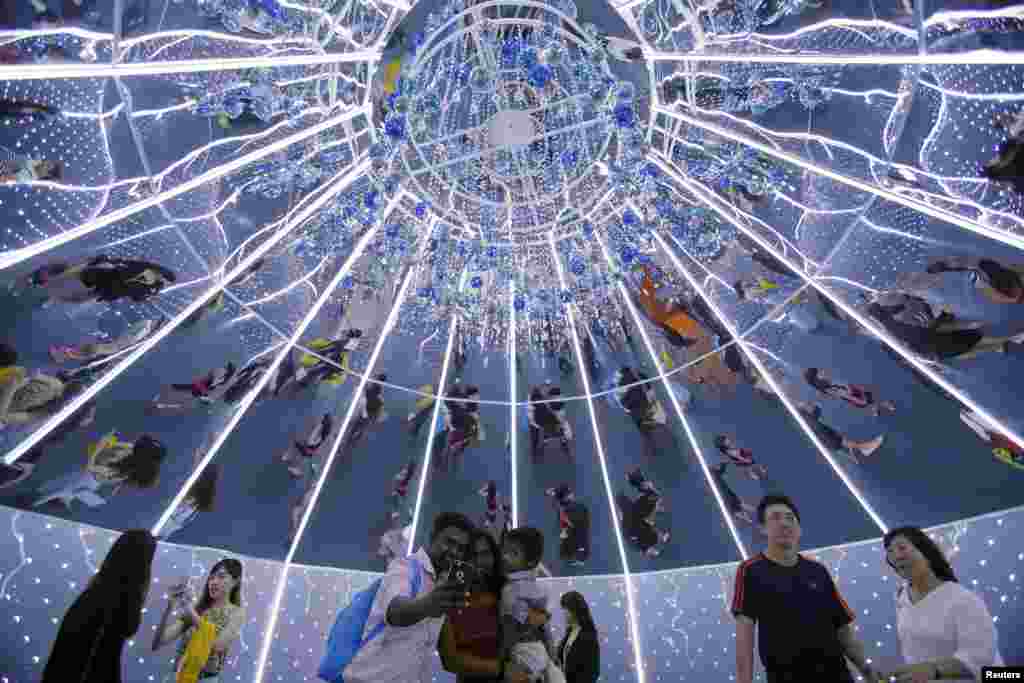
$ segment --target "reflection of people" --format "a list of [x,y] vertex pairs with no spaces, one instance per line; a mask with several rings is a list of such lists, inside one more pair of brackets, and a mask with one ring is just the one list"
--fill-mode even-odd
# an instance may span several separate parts
[[712,476],[729,512],[737,518],[749,524],[754,525],[755,507],[743,501],[729,485],[725,477],[726,471],[730,463],[722,462],[710,468]]
[[566,614],[566,632],[556,650],[556,663],[562,669],[567,683],[596,683],[600,675],[600,652],[599,637],[588,605],[583,595],[576,591],[570,591],[562,594],[560,603]]
[[[161,531],[161,540],[168,540],[174,535],[193,523],[201,513],[211,512],[214,508],[217,491],[217,484],[220,473],[220,465],[210,463],[201,473],[199,477],[189,490],[186,496],[174,511]],[[204,456],[203,451],[199,450],[195,453],[194,466],[197,466]]]
[[726,435],[716,435],[714,442],[721,455],[728,459],[729,463],[743,469],[751,479],[758,480],[764,479],[767,474],[767,467],[755,461],[753,453],[750,449],[739,447],[733,439]]
[[822,410],[819,405],[806,403],[797,403],[798,411],[809,421],[811,428],[828,449],[841,452],[849,457],[857,464],[862,464],[863,460],[873,455],[881,446],[884,440],[884,434],[868,441],[852,441],[822,421]]
[[14,348],[5,344],[0,344],[0,429],[8,425],[23,425],[32,423],[49,415],[53,407],[62,403],[64,396],[70,393],[69,386],[56,377],[37,372],[32,374],[17,364],[18,354]]
[[122,336],[104,343],[88,342],[76,346],[56,345],[50,347],[49,352],[51,358],[54,362],[59,364],[69,360],[81,362],[88,362],[103,357],[113,355],[141,342],[151,335],[160,326],[161,321],[147,319],[131,325]]
[[88,447],[88,462],[82,470],[59,478],[40,488],[38,497],[32,505],[37,507],[57,500],[69,508],[76,499],[90,507],[104,505],[108,499],[99,494],[105,486],[113,486],[110,496],[116,495],[124,485],[139,488],[153,488],[158,481],[161,464],[166,454],[166,449],[159,441],[145,434],[133,442],[125,441],[115,432],[111,432],[95,444]]
[[[238,559],[226,558],[214,565],[206,580],[201,598],[193,605],[189,599],[187,583],[183,582],[171,587],[168,602],[153,640],[152,649],[154,653],[167,644],[180,638],[173,669],[179,672],[179,667],[201,661],[195,673],[200,680],[219,683],[229,650],[238,639],[246,620],[246,610],[241,603],[243,567]],[[173,621],[169,618],[177,602],[182,611]]]
[[532,389],[530,395],[530,402],[527,412],[528,421],[530,426],[530,453],[534,461],[539,461],[544,443],[548,438],[558,438],[564,453],[569,457],[571,453],[569,444],[572,433],[564,412],[564,402],[557,400],[561,395],[561,389],[556,386],[549,386],[546,392],[538,387]]
[[980,330],[964,324],[945,311],[937,315],[932,306],[922,298],[899,292],[879,293],[868,303],[867,312],[882,324],[886,331],[907,345],[909,349],[930,359],[943,360],[959,359],[966,360],[986,352],[1010,353],[1019,351],[1021,344],[1024,340],[1024,332],[1006,337],[990,337]]
[[554,488],[547,489],[546,494],[554,499],[559,518],[560,536],[560,555],[561,559],[571,565],[580,566],[590,557],[590,523],[589,510],[585,504],[578,500],[567,483]]
[[650,557],[655,557],[661,554],[663,547],[671,538],[670,531],[658,529],[656,522],[656,515],[663,510],[663,498],[654,484],[637,468],[627,474],[627,480],[639,491],[640,496],[635,500],[621,492],[615,496],[624,535],[635,547]]
[[114,302],[127,297],[138,304],[161,292],[167,285],[176,282],[176,275],[167,268],[146,261],[114,258],[100,255],[73,267],[63,263],[56,263],[41,267],[30,275],[29,284],[41,288],[50,299],[67,303],[84,303],[92,301]]
[[156,539],[146,530],[130,530],[119,536],[86,588],[64,615],[41,678],[41,683],[66,683],[71,680],[86,683],[120,683],[122,654],[125,642],[135,636],[141,624],[142,612],[151,585],[151,567],[157,546]]
[[231,386],[231,381],[236,372],[236,366],[229,361],[225,367],[215,369],[189,383],[174,383],[163,388],[147,407],[147,414],[176,414],[185,412],[200,404],[210,404],[225,394]]
[[313,458],[317,456],[319,450],[330,436],[333,430],[333,416],[329,413],[325,413],[322,417],[315,421],[312,427],[305,437],[301,439],[295,439],[281,455],[281,460],[287,465],[290,475],[295,478],[302,478],[306,471],[306,463],[312,463]]
[[838,591],[828,570],[824,565],[801,556],[798,552],[801,531],[799,513],[791,500],[782,494],[763,497],[757,508],[758,523],[763,527],[768,541],[767,550],[740,564],[736,572],[732,611],[736,619],[737,683],[751,683],[753,676],[754,631],[757,624],[758,651],[769,683],[802,683],[812,681],[830,681],[838,683],[854,683],[845,659],[850,659],[868,681],[880,680],[865,657],[863,646],[855,634],[853,626],[854,615]]
[[961,420],[966,424],[984,441],[990,445],[994,457],[1003,462],[1012,466],[1024,469],[1024,446],[1008,438],[988,424],[983,417],[972,411],[963,410],[960,414]]
[[890,412],[895,412],[895,405],[890,401],[878,401],[874,392],[861,385],[837,383],[832,381],[825,370],[820,368],[808,368],[804,373],[804,377],[808,384],[822,394],[843,400],[856,407],[868,409],[873,415],[877,416],[882,408]]
[[998,639],[992,617],[981,597],[961,585],[941,549],[920,528],[908,526],[890,530],[883,539],[887,562],[905,582],[897,593],[897,630],[904,659],[907,665],[889,673],[897,683],[911,683],[943,679],[980,680],[982,667],[1004,665],[998,649]]

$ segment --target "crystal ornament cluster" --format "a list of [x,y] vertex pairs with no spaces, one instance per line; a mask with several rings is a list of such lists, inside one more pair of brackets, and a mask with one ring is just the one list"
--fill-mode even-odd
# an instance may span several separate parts
[[[416,195],[453,224],[461,237],[488,242],[540,242],[552,228],[566,234],[579,229],[579,225],[558,220],[565,209],[594,203],[610,181],[625,185],[621,172],[629,172],[644,155],[644,135],[638,130],[639,114],[633,83],[619,81],[609,66],[607,54],[594,27],[575,27],[576,8],[570,0],[550,4],[533,20],[489,17],[457,0],[427,17],[427,34],[414,35],[404,56],[395,90],[380,103],[385,111],[379,143],[370,151],[378,174],[399,173],[404,189]],[[602,173],[599,164],[619,164],[611,178]]]

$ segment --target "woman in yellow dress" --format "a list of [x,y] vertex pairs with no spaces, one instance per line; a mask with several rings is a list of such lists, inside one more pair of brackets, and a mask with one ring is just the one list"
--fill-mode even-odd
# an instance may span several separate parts
[[[209,573],[200,600],[192,605],[186,581],[171,587],[168,593],[168,602],[152,644],[152,651],[155,652],[174,640],[179,640],[173,668],[173,677],[167,676],[165,682],[190,683],[188,676],[209,683],[219,683],[231,647],[239,638],[246,621],[246,609],[241,605],[242,563],[235,559],[227,558],[218,562]],[[197,665],[198,673],[189,670],[197,659],[204,660]],[[180,613],[172,620],[171,615],[177,604]]]

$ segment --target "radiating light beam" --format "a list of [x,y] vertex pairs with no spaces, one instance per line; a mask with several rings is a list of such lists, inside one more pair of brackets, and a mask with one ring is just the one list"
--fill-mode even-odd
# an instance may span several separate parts
[[984,49],[966,52],[915,54],[875,54],[831,53],[827,54],[771,53],[748,54],[695,52],[691,53],[674,53],[651,51],[644,51],[644,58],[652,62],[740,63],[806,64],[865,65],[991,65],[1024,64],[1024,52],[1008,52]]
[[429,429],[428,437],[420,474],[420,478],[410,531],[409,544],[407,548],[407,554],[412,554],[415,549],[416,531],[419,521],[426,484],[427,477],[431,463],[431,458],[437,423],[440,415],[451,358],[458,325],[457,316],[453,315],[449,329],[448,341],[440,375],[435,393],[435,403]]
[[746,342],[741,340],[729,318],[720,310],[711,298],[684,266],[678,257],[658,233],[654,231],[653,236],[677,269],[686,279],[697,294],[701,298],[731,335],[740,349],[755,367],[783,403],[793,418],[832,468],[836,474],[861,505],[866,513],[885,535],[888,531],[888,527],[857,487],[835,460],[816,434],[809,426],[803,416],[784,392],[755,353],[749,349]]
[[517,348],[515,302],[515,281],[512,277],[509,286],[509,309],[510,313],[509,336],[509,369],[510,391],[510,450],[511,472],[511,528],[518,528],[518,463],[517,459],[518,445],[517,400],[518,395],[517,376]]
[[[944,210],[904,195],[836,172],[809,162],[795,155],[784,152],[762,143],[719,126],[664,107],[656,107],[658,112],[713,133],[719,136],[758,150],[775,158],[864,192],[866,192],[932,217],[963,228],[971,232],[1016,248],[1024,250],[1024,238],[1014,234],[975,222],[955,213]],[[1022,62],[1024,64],[1024,52],[1021,52]]]
[[371,164],[367,159],[345,172],[339,174],[337,182],[309,205],[291,222],[256,248],[246,259],[240,261],[233,271],[218,284],[199,296],[180,313],[166,324],[156,333],[141,344],[119,364],[70,401],[57,413],[5,455],[3,461],[9,465],[34,447],[65,420],[100,392],[144,354],[173,332],[178,326],[220,292],[233,280],[244,273],[249,267],[318,211],[338,194],[348,187],[353,180],[361,176]]
[[[361,115],[369,113],[369,108],[359,107],[333,118],[223,164],[190,179],[171,189],[160,192],[151,197],[114,211],[23,248],[0,253],[0,271],[92,233],[151,207],[161,204],[210,182],[214,181],[246,166]],[[369,162],[365,162],[364,167],[369,167]]]
[[[356,411],[390,331],[395,324],[409,286],[417,273],[413,269],[408,274],[385,322],[378,340],[351,400],[330,452],[326,459],[321,473],[305,506],[302,517],[284,561],[274,596],[261,650],[254,679],[258,683],[263,680],[289,574],[294,558],[315,507]],[[322,297],[321,306],[325,303],[334,289],[342,280],[338,276]],[[382,216],[373,230],[374,234],[384,222],[397,200],[397,198]],[[424,246],[430,240],[423,238]]]
[[255,385],[242,400],[199,464],[157,521],[151,532],[155,537],[159,534],[208,464],[215,457],[219,450],[263,390],[273,377],[276,371],[329,300],[337,286],[351,270],[379,230],[379,222],[377,227],[367,230],[336,274],[322,296],[313,306],[290,337],[286,336],[287,343],[283,344],[284,349],[277,356]]
[[[567,303],[566,310],[571,336],[580,377],[583,383],[596,451],[601,470],[622,565],[629,619],[638,683],[645,683],[646,676],[638,624],[638,615],[635,600],[633,583],[615,501],[615,497],[608,470],[596,413],[593,402],[591,386],[587,368],[578,335],[572,303]],[[564,271],[552,232],[549,236],[549,246],[556,267],[561,290],[565,291],[567,287]]]
[[273,57],[231,58],[219,58],[146,62],[114,63],[50,63],[34,65],[0,66],[0,81],[69,79],[78,78],[109,78],[133,76],[153,76],[277,67],[286,66],[303,66],[349,62],[378,61],[382,54],[378,51],[357,51],[343,54],[316,54]]
[[924,361],[906,349],[874,320],[867,317],[836,296],[817,279],[807,276],[803,270],[796,268],[786,255],[780,253],[769,243],[734,217],[730,212],[722,208],[722,200],[709,190],[682,177],[670,166],[665,164],[655,155],[649,155],[649,159],[709,206],[723,219],[730,223],[790,269],[838,308],[877,338],[930,380],[953,396],[964,405],[991,423],[996,430],[1016,443],[1024,443],[1024,439],[991,414],[957,387],[938,374]]
[[[718,504],[723,517],[740,555],[743,560],[748,559],[749,555],[719,490],[714,481],[701,448],[670,383],[646,328],[637,311],[630,295],[624,284],[619,280],[617,287],[635,324],[641,335],[652,361],[679,420],[683,427],[709,487]],[[613,267],[613,262],[603,242],[595,233],[595,238],[609,267]]]

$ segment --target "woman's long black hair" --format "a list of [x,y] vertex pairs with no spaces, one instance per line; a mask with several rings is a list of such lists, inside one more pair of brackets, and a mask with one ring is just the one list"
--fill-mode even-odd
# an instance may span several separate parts
[[157,546],[156,540],[147,530],[130,530],[118,537],[85,590],[77,598],[65,614],[44,671],[42,681],[46,683],[74,680],[97,680],[108,667],[95,658],[121,653],[124,641],[136,635],[141,623],[141,614],[151,583],[151,567]]
[[229,602],[236,606],[241,606],[241,591],[243,572],[243,568],[242,564],[239,560],[232,558],[225,558],[216,563],[211,569],[204,584],[202,597],[200,599],[195,608],[197,613],[202,614],[213,605],[213,601],[209,593],[209,578],[220,569],[223,567],[237,582],[229,597]]
[[[959,582],[949,562],[940,548],[922,529],[912,526],[905,526],[890,530],[884,537],[883,542],[884,547],[887,551],[894,538],[900,535],[913,545],[926,559],[935,575],[942,581]],[[886,562],[896,571],[894,567],[887,557]]]
[[596,628],[587,602],[583,595],[576,591],[570,591],[563,594],[560,602],[562,607],[570,611],[574,616],[582,631],[596,633]]
[[506,579],[501,570],[501,558],[500,549],[497,541],[493,535],[487,531],[479,528],[474,534],[471,545],[475,554],[475,548],[476,544],[479,539],[484,539],[487,543],[494,558],[495,568],[490,579],[486,584],[489,591],[500,595],[502,589],[506,583]]

